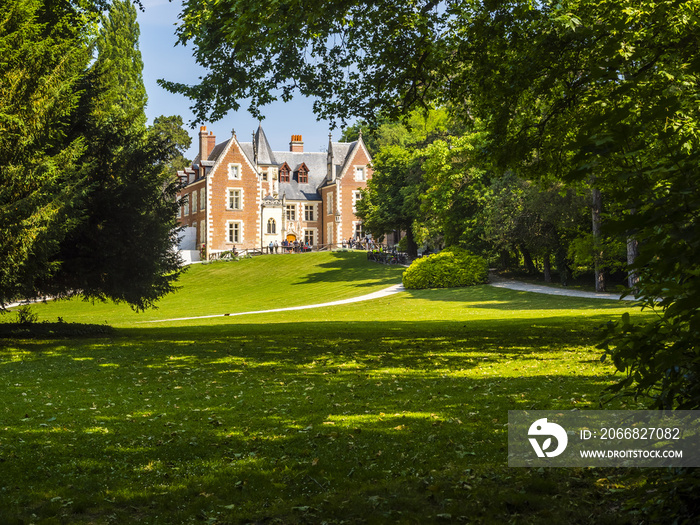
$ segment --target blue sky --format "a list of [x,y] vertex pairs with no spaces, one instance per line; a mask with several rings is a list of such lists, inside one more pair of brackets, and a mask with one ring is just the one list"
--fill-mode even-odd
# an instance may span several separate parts
[[[146,12],[137,11],[141,34],[140,48],[144,64],[143,76],[148,95],[148,104],[146,111],[149,122],[159,115],[181,115],[186,124],[194,118],[189,108],[192,104],[186,97],[169,93],[157,85],[157,80],[161,78],[173,81],[194,84],[205,72],[195,63],[191,49],[176,45],[175,29],[181,9],[181,0],[142,0]],[[287,150],[292,134],[302,134],[306,151],[326,150],[330,128],[327,122],[318,122],[312,110],[312,100],[299,95],[290,103],[277,102],[263,108],[264,119],[262,125],[273,150]],[[220,121],[203,123],[216,135],[218,142],[228,139],[234,128],[239,141],[251,141],[251,134],[258,128],[258,121],[252,118],[246,109],[232,112]],[[195,149],[197,129],[189,129],[194,144],[186,156],[192,159],[197,153]],[[333,133],[333,141],[339,140],[340,132],[337,128]],[[248,107],[244,101],[242,108]]]

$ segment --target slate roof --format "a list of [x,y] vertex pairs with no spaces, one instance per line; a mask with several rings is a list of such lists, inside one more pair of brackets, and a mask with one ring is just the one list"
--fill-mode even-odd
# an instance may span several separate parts
[[303,162],[308,167],[308,183],[301,184],[294,180],[279,183],[279,194],[284,196],[289,200],[322,200],[318,189],[325,183],[327,168],[327,153],[323,152],[302,152],[274,151],[274,156],[280,165],[286,162],[295,174]]
[[[255,143],[251,142],[240,142],[240,148],[253,164],[256,150],[258,165],[269,165],[280,166],[286,162],[293,171],[290,182],[279,182],[279,194],[289,200],[321,200],[320,190],[326,183],[330,182],[327,177],[327,170],[328,152],[307,152],[273,151],[261,125],[254,136]],[[329,148],[333,155],[332,178],[338,177],[344,168],[349,156],[355,149],[359,142],[355,141],[351,143],[335,142],[329,142]],[[215,145],[207,160],[216,161],[226,148],[231,139]],[[308,182],[301,184],[295,180],[299,167],[305,163],[308,169]],[[199,154],[192,163],[197,166],[200,161]]]
[[[223,152],[228,144],[230,139],[216,145],[211,152],[206,160],[212,161],[216,161]],[[192,165],[199,165],[201,158],[199,153],[195,158],[192,163]]]
[[260,124],[255,136],[255,138],[257,153],[257,162],[261,165],[271,165],[280,164],[275,159],[275,157],[264,132]]

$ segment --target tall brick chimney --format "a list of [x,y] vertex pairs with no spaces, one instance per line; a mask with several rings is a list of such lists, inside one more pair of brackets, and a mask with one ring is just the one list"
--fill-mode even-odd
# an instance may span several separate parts
[[292,135],[291,137],[290,148],[290,152],[303,152],[303,144],[302,135]]
[[216,139],[212,132],[207,133],[206,126],[201,126],[199,134],[199,152],[201,160],[207,160],[214,148]]

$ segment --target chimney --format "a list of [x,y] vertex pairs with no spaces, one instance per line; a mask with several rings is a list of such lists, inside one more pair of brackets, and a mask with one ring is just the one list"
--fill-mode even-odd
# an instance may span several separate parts
[[212,152],[216,145],[216,138],[213,134],[213,131],[210,131],[208,137],[208,152],[207,156],[212,153]]
[[200,160],[207,160],[214,147],[215,143],[215,137],[212,132],[207,133],[206,126],[201,126],[199,134],[199,150]]
[[303,144],[302,135],[292,135],[291,137],[290,148],[290,152],[303,152]]

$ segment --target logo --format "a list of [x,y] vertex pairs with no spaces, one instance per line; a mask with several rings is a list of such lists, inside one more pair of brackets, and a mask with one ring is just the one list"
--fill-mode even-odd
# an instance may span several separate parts
[[[555,423],[549,422],[545,417],[534,422],[530,427],[528,433],[529,436],[549,436],[544,441],[541,446],[536,438],[530,437],[529,440],[538,457],[555,457],[560,455],[565,449],[568,443],[568,437],[563,427]],[[551,451],[547,451],[552,444],[552,437],[556,438],[557,444],[557,448]]]

